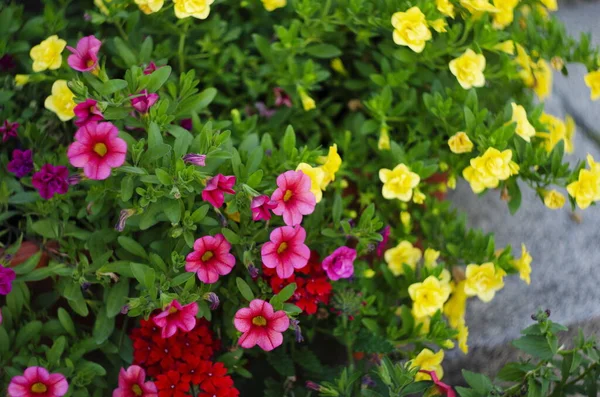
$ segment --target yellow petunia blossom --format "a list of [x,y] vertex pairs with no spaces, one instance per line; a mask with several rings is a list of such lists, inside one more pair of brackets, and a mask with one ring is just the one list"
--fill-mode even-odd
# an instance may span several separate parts
[[21,87],[27,84],[28,83],[30,79],[30,75],[24,74],[19,74],[15,75],[15,86],[17,87]]
[[553,11],[557,11],[558,9],[558,7],[557,0],[540,0],[542,3],[548,10]]
[[205,19],[209,16],[210,10],[210,5],[213,4],[214,0],[173,0],[174,6],[175,15],[178,19],[182,19],[192,17],[199,19]]
[[549,96],[552,90],[553,73],[548,63],[544,59],[539,59],[535,65],[534,63],[533,72],[534,80],[535,82],[533,87],[534,91],[540,100],[543,100]]
[[387,126],[383,126],[380,131],[380,136],[378,142],[378,149],[381,150],[390,150],[391,146],[391,145],[388,128]]
[[463,170],[463,177],[469,182],[474,193],[480,193],[486,188],[496,188],[500,181],[508,179],[512,175],[518,174],[519,166],[512,161],[512,151],[507,149],[501,152],[494,148],[488,148],[483,155],[470,160],[470,165]]
[[420,181],[419,175],[410,171],[410,169],[404,164],[398,164],[393,170],[385,169],[379,169],[379,178],[383,183],[382,194],[385,199],[398,199],[402,201],[407,202],[411,200],[413,193],[413,189],[416,188]]
[[428,276],[423,282],[410,285],[408,289],[409,295],[413,302],[413,312],[414,316],[419,318],[434,315],[437,311],[442,309],[444,304],[448,299],[451,290],[449,284],[442,282],[434,276]]
[[503,29],[512,23],[514,19],[514,9],[518,4],[520,0],[493,0],[494,6],[499,10],[493,16],[493,27],[496,29]]
[[472,142],[468,136],[465,132],[458,132],[448,139],[448,145],[453,153],[459,154],[463,153],[467,153],[472,151],[474,146]]
[[467,49],[465,53],[459,57],[449,62],[449,67],[451,72],[457,79],[460,85],[465,89],[469,89],[473,87],[482,87],[485,83],[485,77],[483,72],[486,66],[486,58],[481,54],[476,54],[472,49]]
[[514,55],[515,51],[515,45],[513,40],[509,40],[502,42],[494,46],[494,49],[498,50],[510,55]]
[[463,280],[453,287],[451,298],[445,303],[443,310],[444,315],[446,316],[451,327],[457,329],[461,323],[464,323],[464,319],[466,311],[467,296],[464,290],[465,285],[465,281]]
[[425,16],[418,7],[413,7],[404,12],[397,12],[392,15],[391,22],[394,28],[393,37],[394,42],[398,45],[407,46],[416,53],[421,53],[425,47],[425,43],[432,38],[431,30],[429,30]]
[[518,135],[526,141],[530,142],[532,137],[536,135],[535,129],[528,120],[526,111],[523,106],[515,104],[514,102],[511,104],[512,108],[512,117],[511,122],[516,123],[516,134]]
[[58,38],[58,35],[53,35],[44,40],[39,44],[30,49],[30,57],[32,58],[33,62],[32,68],[34,72],[38,72],[46,70],[55,70],[61,67],[62,61],[62,53],[66,45],[66,41]]
[[555,190],[551,190],[544,193],[544,205],[550,209],[559,209],[563,207],[566,201],[566,197],[559,192]]
[[440,251],[431,248],[427,248],[424,252],[424,262],[425,266],[430,268],[438,266],[437,265],[437,261],[440,255]]
[[460,4],[468,10],[475,18],[479,18],[483,13],[487,12],[494,13],[499,10],[491,4],[490,4],[488,0],[460,0]]
[[162,8],[164,4],[164,0],[135,0],[135,2],[138,6],[141,11],[145,14],[151,14],[157,12],[162,9]]
[[325,177],[325,173],[321,167],[313,167],[306,163],[301,163],[297,165],[296,171],[300,171],[309,177],[311,181],[311,187],[310,191],[315,197],[317,203],[321,201],[323,196],[322,189],[323,181]]
[[339,170],[342,164],[342,160],[337,150],[337,144],[333,144],[333,145],[329,147],[329,151],[327,156],[323,156],[319,158],[319,162],[323,164],[321,168],[322,168],[324,174],[321,187],[324,191],[328,184],[335,180],[335,175]]
[[481,265],[469,264],[466,269],[466,280],[464,288],[465,294],[468,296],[477,296],[482,302],[488,302],[492,300],[496,292],[504,287],[503,277],[506,275],[505,271],[496,267],[493,263],[489,262]]
[[[442,378],[444,373],[441,364],[444,358],[444,350],[441,350],[435,353],[429,349],[424,348],[414,359],[410,361],[410,368],[415,368],[417,367],[421,370],[430,371],[434,371],[439,379]],[[415,381],[424,381],[431,380],[431,377],[428,373],[418,372],[415,377]]]
[[275,10],[276,9],[285,7],[287,3],[287,0],[262,0],[262,2],[266,10],[270,12]]
[[586,85],[591,89],[590,96],[591,100],[597,100],[600,96],[600,70],[588,73],[584,78]]
[[52,94],[45,99],[45,108],[55,113],[56,113],[60,120],[67,121],[74,117],[74,108],[76,104],[73,99],[74,95],[67,85],[66,80],[57,80],[53,83],[52,90]]
[[458,331],[457,339],[459,347],[459,348],[464,354],[468,354],[468,350],[469,348],[467,343],[468,337],[468,328],[464,322],[462,322],[457,329]]
[[582,168],[579,173],[578,180],[567,185],[567,190],[570,196],[572,196],[576,201],[578,206],[582,209],[586,209],[591,203],[600,199],[600,175],[596,172]]
[[438,11],[447,16],[453,18],[455,17],[454,5],[448,0],[436,0],[436,7]]
[[520,245],[522,249],[522,253],[520,258],[513,261],[513,264],[520,274],[520,278],[524,281],[529,285],[531,281],[530,277],[531,271],[531,266],[532,258],[526,248],[525,244]]
[[404,274],[403,264],[407,264],[410,268],[415,269],[417,264],[422,256],[421,250],[415,247],[408,241],[401,241],[396,247],[386,250],[384,254],[385,260],[394,276],[398,276]]
[[446,21],[442,18],[440,18],[433,21],[430,21],[429,24],[436,32],[441,33],[447,32],[447,28],[446,30],[447,25]]

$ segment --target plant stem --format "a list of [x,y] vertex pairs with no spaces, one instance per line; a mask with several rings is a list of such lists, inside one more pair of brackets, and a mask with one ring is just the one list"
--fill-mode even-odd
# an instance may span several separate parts
[[129,40],[127,33],[124,30],[120,23],[116,22],[114,22],[114,24],[116,27],[120,35],[123,39],[124,41],[128,42]]
[[189,27],[190,26],[188,21],[186,21],[183,26],[182,32],[181,33],[179,37],[178,56],[179,65],[180,71],[182,74],[185,70],[185,56],[184,52],[185,48],[185,43],[187,34]]

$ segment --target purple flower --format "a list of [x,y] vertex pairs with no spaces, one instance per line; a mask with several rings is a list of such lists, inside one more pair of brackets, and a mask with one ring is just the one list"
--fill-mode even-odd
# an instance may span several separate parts
[[74,123],[77,127],[81,127],[86,125],[91,122],[95,122],[104,120],[104,116],[100,111],[97,106],[97,101],[92,99],[88,99],[78,104],[74,108],[74,112],[77,118]]
[[273,89],[273,90],[275,97],[275,106],[279,107],[284,106],[288,107],[292,107],[292,104],[291,99],[289,96],[282,88],[277,87]]
[[155,62],[151,61],[143,71],[143,74],[146,75],[152,74],[152,73],[158,69],[159,69],[155,63]]
[[3,124],[0,127],[0,134],[2,134],[2,141],[5,142],[10,138],[13,137],[17,138],[17,130],[20,125],[18,122],[11,122],[7,120],[5,120]]
[[68,184],[71,186],[72,186],[76,185],[80,183],[82,179],[82,175],[78,173],[76,174],[71,174],[67,179]]
[[209,292],[204,295],[204,299],[208,301],[210,304],[210,310],[216,310],[219,306],[220,302],[219,298],[217,294],[213,292]]
[[263,102],[257,102],[256,101],[255,106],[258,111],[261,117],[270,118],[277,112],[275,111],[277,110],[268,108]]
[[343,246],[338,248],[331,254],[322,261],[322,268],[326,271],[327,275],[331,280],[335,281],[342,278],[350,278],[354,272],[354,267],[353,263],[357,254],[355,249],[354,249]]
[[33,175],[32,184],[39,192],[40,196],[45,199],[51,199],[56,194],[64,194],[68,191],[69,185],[67,180],[69,176],[69,172],[66,166],[54,166],[50,164],[45,164],[40,170]]
[[377,245],[377,255],[378,257],[382,257],[384,253],[386,247],[389,240],[390,231],[391,229],[389,225],[388,225],[382,230],[381,234],[383,238],[381,242]]
[[146,90],[144,90],[139,93],[143,95],[131,99],[132,105],[138,112],[144,114],[148,112],[149,108],[155,104],[159,98],[158,94],[154,93],[150,93]]
[[290,324],[292,328],[295,332],[295,339],[297,343],[300,343],[304,341],[300,325],[300,321],[296,319],[290,319]]
[[102,42],[92,35],[81,38],[75,48],[67,46],[67,49],[72,52],[67,61],[70,67],[75,70],[82,72],[88,72],[94,70],[98,64],[98,53],[102,44]]
[[186,163],[191,164],[198,166],[205,166],[206,155],[192,153],[183,156],[182,160]]
[[252,279],[254,280],[258,277],[259,273],[259,269],[252,264],[250,264],[247,269]]
[[1,266],[0,264],[0,295],[7,295],[11,292],[12,288],[12,281],[15,279],[16,275],[13,269]]
[[189,131],[191,131],[193,127],[192,119],[191,118],[187,118],[180,121],[180,126],[185,129]]
[[264,195],[260,195],[253,198],[250,206],[252,214],[252,218],[254,221],[265,220],[270,220],[272,215],[270,211],[277,207],[277,202],[271,200],[268,196]]
[[14,174],[17,178],[21,178],[30,173],[33,169],[32,152],[29,150],[22,151],[18,149],[14,149],[12,153],[12,160],[8,163],[7,167],[8,171]]

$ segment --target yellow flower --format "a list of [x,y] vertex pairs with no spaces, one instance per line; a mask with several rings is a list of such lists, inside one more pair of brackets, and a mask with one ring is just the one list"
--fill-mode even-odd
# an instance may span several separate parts
[[406,211],[402,211],[400,214],[400,218],[402,225],[406,228],[410,227],[411,217],[410,213],[409,213]]
[[493,15],[493,27],[496,29],[502,29],[509,25],[513,22],[514,16],[514,8],[518,5],[519,0],[493,0],[495,6],[499,11]]
[[545,60],[539,59],[537,63],[538,64],[534,64],[533,72],[535,83],[533,88],[539,99],[543,100],[550,95],[552,88],[552,79],[553,77],[551,68]]
[[210,12],[210,5],[213,4],[214,0],[173,0],[174,4],[175,16],[179,19],[187,18],[192,17],[200,19],[206,19]]
[[467,342],[468,338],[468,328],[464,322],[460,323],[457,329],[458,331],[457,339],[460,350],[465,354],[468,354],[468,346]]
[[567,188],[569,195],[575,198],[578,206],[582,209],[586,209],[594,201],[600,200],[600,175],[596,172],[582,168],[579,173],[578,180],[569,184]]
[[420,318],[420,317],[431,316],[443,308],[444,303],[447,301],[451,290],[449,284],[441,282],[434,276],[429,276],[421,283],[415,283],[409,286],[408,291],[413,303],[413,312],[414,316]]
[[486,58],[481,54],[477,54],[470,49],[467,49],[465,53],[459,57],[449,62],[449,67],[452,74],[456,76],[460,85],[465,89],[469,89],[473,87],[482,87],[485,83],[485,77],[483,73],[486,66]]
[[590,96],[591,100],[597,100],[600,96],[600,70],[588,73],[584,78],[586,84],[591,90]]
[[567,128],[564,122],[558,118],[554,116],[550,115],[546,113],[542,113],[540,117],[540,122],[546,125],[548,131],[538,134],[545,139],[544,144],[545,148],[547,152],[551,152],[557,143],[564,139],[565,142],[565,149],[567,152],[567,145],[568,145],[572,152],[572,140],[567,144]]
[[464,323],[464,317],[466,312],[466,308],[467,296],[464,290],[465,285],[465,281],[461,281],[453,288],[451,297],[444,306],[443,311],[444,314],[447,318],[449,323],[452,328],[458,328],[459,324]]
[[482,15],[483,13],[488,12],[494,13],[499,10],[491,4],[490,4],[488,0],[460,0],[460,4],[468,10],[476,18]]
[[513,264],[520,274],[520,278],[524,281],[529,285],[531,281],[530,279],[532,258],[526,248],[525,244],[521,244],[522,252],[522,256],[517,260],[513,260]]
[[55,70],[61,67],[62,61],[62,52],[66,45],[66,41],[58,38],[57,34],[49,37],[34,47],[30,51],[30,57],[32,58],[33,62],[32,68],[34,72],[38,72],[46,70]]
[[446,22],[443,18],[440,18],[433,21],[430,21],[430,25],[436,32],[441,33],[447,32],[446,27],[447,27],[447,23]]
[[74,111],[75,103],[73,99],[74,95],[68,87],[66,80],[56,80],[53,84],[52,89],[52,93],[45,101],[45,107],[49,110],[57,114],[60,120],[65,121],[72,119],[74,116]]
[[300,96],[304,111],[309,111],[316,108],[316,104],[313,98],[312,98],[308,95],[304,89],[299,89],[298,91]]
[[384,254],[384,257],[387,264],[392,273],[396,276],[402,275],[404,272],[403,265],[405,264],[414,269],[415,269],[418,262],[422,256],[421,250],[415,247],[408,241],[401,241],[396,247],[386,250]]
[[528,87],[533,87],[535,84],[535,80],[532,69],[532,65],[533,63],[530,57],[525,50],[520,44],[516,44],[517,54],[515,61],[522,69],[519,74],[524,83]]
[[469,183],[471,188],[474,193],[478,194],[485,190],[488,187],[493,188],[497,187],[498,183],[496,179],[489,178],[484,174],[477,170],[471,166],[467,166],[462,173],[465,180]]
[[415,189],[413,196],[413,202],[417,204],[423,204],[424,202],[426,197],[419,189]]
[[389,136],[389,132],[387,126],[382,126],[381,130],[380,131],[380,136],[378,142],[378,149],[381,150],[390,150],[391,146],[390,138]]
[[553,69],[559,71],[561,71],[564,67],[564,60],[560,57],[556,56],[552,58],[550,62]]
[[571,116],[567,115],[565,119],[566,132],[564,142],[565,140],[565,151],[568,153],[572,153],[574,149],[574,138],[576,131],[576,125],[574,120]]
[[455,176],[453,175],[451,175],[448,179],[447,186],[452,189],[456,189],[456,183],[457,181]]
[[342,164],[342,160],[337,151],[337,144],[333,144],[329,149],[328,155],[319,159],[322,164],[322,169],[324,174],[321,187],[324,191],[329,183],[335,180],[335,175],[339,170]]
[[516,162],[512,161],[509,163],[509,167],[511,176],[513,175],[517,175],[519,173],[520,167]]
[[349,74],[348,73],[341,59],[340,58],[336,58],[331,61],[331,68],[335,71],[342,75],[346,76]]
[[454,8],[453,4],[448,0],[436,0],[436,6],[439,12],[443,14],[452,18],[454,18],[455,15]]
[[536,132],[535,129],[528,120],[526,111],[523,106],[515,104],[514,102],[511,104],[512,108],[512,117],[511,122],[516,123],[516,134],[523,138],[526,141],[530,143],[531,137],[535,136]]
[[297,165],[296,171],[300,171],[307,175],[311,181],[311,187],[310,191],[315,197],[317,203],[322,200],[322,187],[325,173],[321,167],[313,167],[306,163],[301,163]]
[[373,278],[375,276],[376,272],[372,269],[365,269],[363,276],[368,279]]
[[426,267],[436,267],[437,265],[437,261],[440,255],[440,252],[436,250],[431,248],[427,248],[424,253],[424,263]]
[[471,152],[474,146],[472,142],[468,136],[465,132],[459,132],[449,138],[448,143],[451,151],[456,154],[465,153]]
[[398,164],[393,170],[385,169],[379,169],[379,178],[384,184],[382,190],[383,197],[387,199],[398,199],[402,201],[407,202],[411,200],[413,193],[413,189],[420,183],[420,178],[418,174],[411,172],[409,168],[404,164]]
[[550,209],[559,209],[563,207],[567,199],[559,192],[555,190],[551,190],[544,193],[544,205]]
[[553,11],[557,11],[558,9],[557,0],[540,0],[545,7],[549,9],[547,10]]
[[[512,157],[512,151],[508,149],[501,152],[494,148],[488,148],[482,156],[470,160],[471,166],[483,173],[487,176],[499,180],[505,180],[509,178],[511,174],[511,167],[510,165]],[[487,186],[491,188],[496,186]],[[497,186],[497,182],[493,183]]]
[[154,13],[158,11],[162,8],[164,4],[164,0],[135,0],[136,5],[137,4],[141,11],[145,13],[145,14],[149,14]]
[[430,40],[432,36],[427,24],[425,16],[418,7],[413,7],[404,12],[397,12],[392,15],[391,22],[394,28],[393,37],[394,42],[398,45],[407,46],[416,53],[421,53],[425,46],[426,41]]
[[506,274],[503,269],[497,269],[493,263],[489,262],[481,265],[469,264],[466,269],[466,280],[464,290],[467,296],[478,296],[478,298],[484,302],[488,302],[492,300],[498,290],[502,289],[504,285],[503,278]]
[[282,8],[286,6],[287,2],[286,0],[262,0],[262,2],[266,10],[270,12],[273,11],[278,8]]
[[[439,352],[435,353],[429,349],[424,348],[414,359],[410,361],[410,368],[414,368],[417,367],[421,370],[430,371],[434,371],[440,380],[443,376],[443,369],[441,365],[444,358],[444,351],[440,350]],[[424,381],[431,380],[431,376],[427,374],[422,372],[418,372],[415,377],[415,381]]]
[[241,215],[239,211],[238,211],[231,213],[228,212],[231,205],[232,201],[231,201],[226,204],[226,211],[225,211],[228,218],[238,223],[240,223],[241,219]]
[[17,87],[21,87],[25,85],[29,82],[30,76],[31,75],[23,74],[19,74],[15,75],[15,84]]
[[514,55],[515,51],[515,46],[514,41],[510,40],[507,40],[494,46],[494,49],[501,51],[510,55]]

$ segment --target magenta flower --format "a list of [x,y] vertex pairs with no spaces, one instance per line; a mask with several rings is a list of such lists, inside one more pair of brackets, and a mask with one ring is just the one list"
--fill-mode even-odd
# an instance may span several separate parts
[[151,61],[146,67],[143,71],[143,75],[147,75],[151,74],[159,68],[155,63],[154,61]]
[[118,381],[118,388],[113,391],[112,397],[158,397],[157,389],[154,383],[150,381],[146,382],[146,375],[144,369],[136,365],[130,365],[127,369],[121,368]]
[[182,158],[185,163],[192,164],[198,166],[205,166],[206,156],[206,155],[192,153],[182,156],[184,157]]
[[187,119],[182,119],[180,122],[180,126],[185,129],[189,131],[191,131],[193,128],[193,122],[191,118],[185,118]]
[[67,49],[72,52],[67,61],[70,67],[75,70],[82,72],[88,72],[94,70],[98,64],[98,53],[102,44],[102,42],[92,35],[81,38],[75,48],[67,46]]
[[63,166],[54,166],[50,164],[45,164],[40,170],[33,175],[32,182],[33,187],[37,189],[41,197],[47,200],[52,198],[56,194],[64,194],[68,191],[69,185],[67,181],[69,174],[67,167]]
[[12,288],[12,282],[17,277],[13,269],[0,265],[0,295],[7,295],[11,292]]
[[290,96],[281,88],[277,87],[276,86],[273,90],[275,97],[275,106],[279,107],[283,106],[292,107],[292,104]]
[[18,178],[21,178],[30,173],[33,169],[32,152],[29,150],[22,151],[18,149],[14,149],[12,153],[12,159],[7,165],[7,170],[12,173]]
[[208,180],[207,184],[202,193],[202,199],[208,202],[215,207],[219,208],[223,205],[224,201],[224,193],[235,194],[235,191],[232,189],[236,182],[236,176],[225,176],[222,174],[217,174],[217,175]]
[[104,120],[104,116],[100,111],[97,106],[97,101],[93,99],[88,99],[78,104],[74,107],[74,111],[76,118],[75,122],[74,122],[77,127],[81,127],[87,125],[88,123],[101,121]]
[[150,93],[149,94],[147,90],[143,90],[139,93],[143,95],[131,99],[132,105],[134,109],[143,114],[147,113],[150,108],[156,103],[159,98],[159,95],[155,93]]
[[173,300],[161,313],[153,317],[153,322],[162,329],[161,335],[163,339],[169,338],[174,335],[175,335],[178,329],[184,332],[189,332],[196,326],[196,315],[198,311],[198,306],[196,302],[193,302],[183,306],[176,300]]
[[0,127],[0,134],[2,134],[2,141],[5,142],[12,137],[18,137],[17,133],[18,127],[21,125],[17,122],[11,122],[7,120],[6,119]]
[[383,240],[378,244],[377,249],[377,255],[378,257],[382,257],[384,253],[389,240],[389,237],[391,229],[389,225],[386,225],[382,232],[381,233]]
[[252,213],[252,218],[254,221],[265,220],[270,220],[272,215],[270,211],[277,207],[277,203],[271,200],[268,196],[264,195],[260,195],[253,198],[250,206]]
[[452,387],[439,380],[435,371],[420,370],[419,372],[425,373],[431,376],[433,382],[442,396],[452,397],[456,397],[456,394]]
[[275,312],[271,304],[265,301],[259,299],[255,299],[250,302],[249,308],[243,308],[237,311],[234,317],[234,324],[237,330],[243,333],[238,342],[241,347],[246,348],[251,348],[258,344],[259,347],[266,351],[270,351],[281,345],[283,341],[283,333],[289,328],[289,319],[284,311],[279,311]]
[[92,122],[78,129],[75,135],[75,141],[68,148],[67,155],[71,165],[79,168],[83,168],[85,176],[90,179],[97,180],[102,180],[107,179],[110,175],[112,168],[120,167],[125,161],[127,150],[127,145],[125,141],[118,137],[119,131],[116,126],[109,122],[96,123]]
[[326,271],[328,278],[334,281],[344,278],[350,278],[354,273],[354,262],[357,254],[355,249],[354,249],[343,246],[338,248],[331,254],[324,259],[322,263],[322,268]]
[[275,268],[279,278],[284,279],[288,278],[293,274],[294,269],[302,269],[307,264],[310,257],[310,250],[304,243],[306,236],[306,231],[300,225],[293,227],[289,226],[285,226],[274,229],[270,235],[270,242],[266,242],[261,248],[261,255],[264,266],[268,268]]
[[316,200],[314,195],[311,191],[311,180],[307,175],[300,171],[294,171],[290,170],[285,172],[277,177],[277,183],[278,187],[272,194],[271,199],[277,203],[277,207],[272,210],[276,215],[283,215],[283,219],[286,225],[291,226],[299,225],[302,221],[303,215],[307,215],[312,213],[316,204]]
[[194,251],[187,255],[185,269],[189,272],[195,272],[200,280],[205,283],[210,284],[215,283],[221,276],[229,274],[234,266],[236,261],[234,256],[230,253],[231,245],[221,233],[214,236],[205,236],[196,240],[193,247]]
[[13,376],[8,387],[8,397],[62,397],[67,393],[69,386],[64,375],[57,373],[50,374],[46,369],[42,367],[33,366],[27,368],[22,376]]

